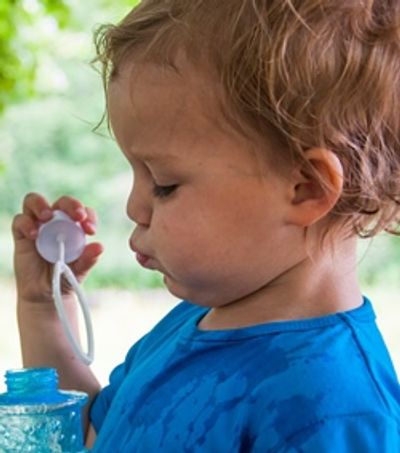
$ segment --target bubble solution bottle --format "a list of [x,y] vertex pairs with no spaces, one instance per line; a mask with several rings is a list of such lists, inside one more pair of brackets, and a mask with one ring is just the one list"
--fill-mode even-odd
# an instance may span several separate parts
[[73,391],[58,391],[58,376],[56,370],[52,368],[29,368],[17,370],[10,370],[6,372],[5,377],[7,392],[0,395],[0,453],[82,453],[88,451],[83,446],[81,411],[88,399],[85,393]]

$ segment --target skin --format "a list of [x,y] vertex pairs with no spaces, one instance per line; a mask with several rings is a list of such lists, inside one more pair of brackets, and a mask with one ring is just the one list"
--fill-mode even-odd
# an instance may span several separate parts
[[[182,64],[181,75],[146,64],[126,67],[111,85],[108,102],[111,124],[118,143],[134,170],[134,184],[127,205],[127,214],[136,225],[130,243],[135,251],[150,257],[146,265],[163,273],[166,286],[175,296],[212,309],[200,324],[200,328],[211,329],[241,327],[274,320],[317,316],[359,305],[362,300],[355,280],[354,244],[336,242],[335,256],[326,252],[310,258],[304,238],[305,228],[315,224],[329,212],[339,197],[342,187],[342,170],[338,159],[327,150],[308,150],[308,158],[333,188],[327,194],[314,179],[298,169],[293,169],[287,178],[273,169],[266,156],[281,152],[273,142],[247,140],[221,119],[212,82],[189,66]],[[154,185],[177,188],[162,198],[153,195]],[[354,293],[348,295],[349,285]],[[314,225],[315,232],[322,226]],[[347,290],[341,290],[344,282]]]
[[[148,268],[162,271],[166,286],[175,295],[211,309],[199,324],[199,329],[220,329],[239,328],[266,322],[320,316],[357,307],[362,303],[356,272],[356,239],[330,238],[334,248],[318,249],[318,236],[326,224],[327,216],[340,196],[343,182],[341,164],[331,151],[313,148],[306,151],[306,158],[329,187],[324,191],[316,176],[299,167],[278,171],[272,166],[270,157],[282,150],[271,140],[245,138],[224,121],[216,101],[215,83],[204,74],[182,62],[180,74],[148,64],[125,65],[110,85],[108,103],[111,124],[118,144],[134,170],[134,182],[127,204],[127,214],[135,225],[129,244]],[[71,197],[63,197],[52,205],[40,194],[29,194],[24,200],[22,213],[15,217],[13,225],[19,325],[24,366],[56,366],[59,372],[62,387],[84,390],[93,398],[101,388],[91,370],[75,358],[61,330],[51,298],[50,266],[38,256],[34,244],[39,223],[51,219],[53,209],[61,209],[81,224],[87,234],[95,233],[95,213]],[[83,254],[71,267],[81,280],[95,263],[102,251],[100,243],[87,245]],[[67,287],[64,295],[72,318],[77,317]],[[88,445],[95,439],[94,429],[89,428]]]

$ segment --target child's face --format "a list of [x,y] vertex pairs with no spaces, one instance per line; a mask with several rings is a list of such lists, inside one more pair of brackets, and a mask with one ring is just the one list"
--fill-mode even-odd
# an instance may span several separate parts
[[130,243],[140,262],[150,269],[156,269],[163,273],[166,286],[176,297],[188,299],[197,304],[217,307],[242,299],[271,283],[274,279],[296,264],[304,256],[301,244],[302,232],[285,221],[286,211],[290,198],[288,181],[271,170],[259,148],[268,146],[246,140],[223,120],[209,82],[197,75],[195,70],[186,69],[181,77],[169,70],[149,65],[139,65],[132,74],[127,68],[111,83],[109,94],[109,112],[112,127],[119,145],[134,169],[134,182],[127,206],[128,215],[136,224]]

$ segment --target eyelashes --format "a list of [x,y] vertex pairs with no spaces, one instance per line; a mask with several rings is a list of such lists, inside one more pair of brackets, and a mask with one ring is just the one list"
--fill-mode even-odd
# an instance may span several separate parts
[[153,195],[158,198],[165,198],[172,194],[177,188],[178,186],[177,184],[165,186],[154,184],[153,189]]

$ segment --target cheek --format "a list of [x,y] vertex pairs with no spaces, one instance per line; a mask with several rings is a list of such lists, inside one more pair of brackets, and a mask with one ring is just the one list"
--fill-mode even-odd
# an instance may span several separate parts
[[171,257],[173,256],[177,259],[192,255],[195,259],[196,249],[204,249],[206,245],[210,245],[215,232],[213,223],[209,221],[209,217],[204,211],[187,207],[183,209],[177,206],[177,209],[171,206],[153,215],[151,227],[154,245],[159,252]]
[[248,210],[238,206],[228,210],[216,209],[187,208],[176,210],[170,206],[162,211],[158,211],[152,218],[152,244],[167,275],[166,283],[170,291],[178,297],[191,299],[202,305],[222,304],[248,294],[272,279],[282,266],[282,243],[287,243],[283,239],[276,219],[268,215],[260,216],[259,207]]
[[219,263],[227,256],[227,252],[231,246],[227,244],[226,237],[224,233],[225,227],[218,218],[216,222],[214,209],[204,209],[197,203],[189,203],[182,205],[171,205],[153,214],[151,229],[152,241],[157,257],[168,272],[179,280],[191,281],[194,285],[201,276],[215,272],[215,263]]
[[232,183],[227,189],[225,185],[214,185],[199,193],[188,192],[174,200],[158,207],[153,213],[151,229],[153,243],[157,251],[165,255],[165,259],[170,258],[178,261],[190,259],[197,262],[202,258],[216,260],[221,263],[242,258],[250,253],[255,257],[260,249],[267,253],[273,253],[274,245],[281,243],[283,232],[276,198],[264,194],[260,195],[260,187],[256,184],[239,185]]
[[239,204],[234,203],[230,206],[214,203],[203,206],[194,203],[187,206],[166,206],[153,214],[151,229],[152,233],[152,243],[159,258],[166,265],[182,268],[197,265],[209,269],[209,262],[222,265],[236,261],[238,265],[243,261],[243,255],[249,255],[256,247],[265,247],[265,239],[270,236],[271,225],[269,216],[267,222],[260,218],[259,208],[245,209]]

